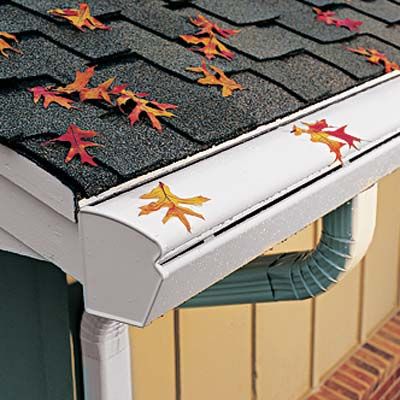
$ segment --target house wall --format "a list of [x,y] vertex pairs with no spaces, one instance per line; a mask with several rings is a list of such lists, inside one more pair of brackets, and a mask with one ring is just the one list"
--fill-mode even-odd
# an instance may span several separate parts
[[[399,304],[400,238],[400,171],[379,182],[379,197],[378,222],[374,239],[366,257],[345,279],[327,293],[315,299],[298,302],[288,302],[172,311],[145,329],[131,329],[131,335],[135,400],[218,400],[222,399],[237,400],[294,400],[301,399],[314,387],[356,346],[375,330],[394,310]],[[318,221],[276,248],[271,252],[294,251],[313,247],[318,240],[319,226]]]

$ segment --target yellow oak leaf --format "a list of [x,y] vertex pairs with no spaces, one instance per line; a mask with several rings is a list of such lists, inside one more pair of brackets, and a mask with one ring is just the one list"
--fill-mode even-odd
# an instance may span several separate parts
[[157,200],[140,207],[140,212],[139,216],[147,215],[160,210],[163,208],[167,208],[167,212],[161,221],[165,224],[172,218],[178,218],[186,228],[188,232],[191,232],[191,226],[186,216],[187,215],[199,218],[204,220],[205,218],[200,214],[187,207],[181,206],[184,205],[201,206],[210,199],[202,196],[198,196],[189,198],[181,198],[172,193],[170,189],[166,184],[159,182],[158,186],[156,187],[148,193],[141,196],[140,199],[153,199]]
[[12,51],[16,53],[22,54],[22,51],[18,49],[11,46],[5,39],[10,40],[15,42],[18,43],[18,41],[15,35],[0,31],[0,53],[6,58],[10,57],[6,51],[7,50]]

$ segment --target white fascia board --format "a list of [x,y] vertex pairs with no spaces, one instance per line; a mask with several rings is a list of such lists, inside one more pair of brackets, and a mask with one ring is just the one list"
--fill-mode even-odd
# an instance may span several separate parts
[[400,113],[398,109],[400,98],[400,74],[394,73],[371,83],[369,89],[362,92],[353,91],[353,95],[310,114],[294,123],[300,125],[302,121],[313,122],[325,118],[332,126],[348,125],[347,132],[363,139],[359,151],[346,149],[344,167],[332,163],[333,156],[324,145],[311,142],[308,135],[296,136],[291,132],[293,123],[282,126],[225,150],[158,179],[168,185],[179,197],[205,196],[211,199],[200,208],[192,207],[205,216],[204,220],[189,217],[193,233],[189,233],[176,218],[162,225],[163,210],[144,216],[139,216],[139,207],[151,202],[139,198],[150,191],[159,183],[155,180],[106,200],[82,207],[78,215],[85,271],[86,305],[89,311],[95,314],[142,326],[191,297],[248,262],[269,247],[286,238],[314,220],[340,205],[400,166]]

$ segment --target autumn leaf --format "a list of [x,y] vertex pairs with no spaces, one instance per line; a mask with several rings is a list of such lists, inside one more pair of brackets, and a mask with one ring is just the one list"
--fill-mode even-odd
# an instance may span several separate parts
[[85,71],[78,71],[76,72],[76,76],[74,82],[71,83],[64,87],[59,87],[57,88],[57,92],[61,93],[70,94],[77,92],[81,92],[89,83],[95,72],[95,68],[93,65],[92,67],[88,67]]
[[[131,126],[138,122],[140,116],[143,112],[148,117],[153,127],[160,132],[162,132],[162,127],[158,117],[165,117],[169,118],[174,117],[174,114],[168,110],[177,108],[176,105],[165,103],[160,103],[156,101],[142,98],[148,95],[147,93],[135,93],[129,90],[122,88],[119,92],[119,96],[116,101],[117,105],[121,111],[125,113],[125,107],[129,107],[129,103],[133,101],[134,107],[129,113],[129,118]],[[112,93],[116,93],[115,87]]]
[[201,66],[195,67],[188,67],[187,70],[193,72],[205,74],[203,78],[198,79],[197,83],[204,85],[214,85],[222,87],[222,95],[225,97],[231,96],[234,90],[243,90],[243,87],[238,83],[232,79],[228,78],[223,71],[219,68],[214,66],[210,66],[211,70],[215,72],[214,74],[208,70],[205,60],[203,58]]
[[194,25],[200,29],[196,34],[197,36],[204,35],[210,35],[217,34],[225,38],[227,38],[240,32],[240,30],[228,29],[221,28],[219,25],[210,21],[206,17],[199,15],[195,18],[189,18],[190,22]]
[[302,128],[295,125],[293,126],[292,131],[296,136],[303,134],[309,134],[311,141],[327,145],[332,153],[336,155],[335,161],[337,160],[343,164],[341,149],[347,144],[351,148],[358,149],[355,143],[357,142],[361,142],[362,139],[351,135],[345,132],[347,125],[337,128],[329,125],[325,119],[323,119],[313,123],[302,122],[302,124],[306,126],[306,128]]
[[191,232],[191,226],[186,216],[187,215],[193,216],[204,220],[204,216],[187,207],[181,205],[185,205],[201,206],[210,199],[202,196],[198,196],[189,198],[181,198],[173,194],[170,189],[166,184],[159,182],[158,186],[148,193],[141,196],[140,199],[153,199],[158,200],[141,207],[139,216],[147,215],[160,210],[163,208],[167,208],[167,212],[161,221],[165,224],[172,218],[178,218],[186,228],[188,232]]
[[72,105],[74,101],[63,96],[56,89],[49,87],[36,86],[27,90],[33,94],[33,100],[36,105],[42,97],[43,99],[43,105],[46,110],[50,104],[55,103],[67,109],[77,108]]
[[360,47],[358,48],[348,48],[348,50],[352,52],[367,57],[366,62],[367,61],[373,64],[382,65],[385,67],[385,73],[389,73],[396,70],[400,70],[400,66],[396,63],[389,60],[386,55],[382,53],[375,49],[368,49]]
[[68,126],[66,133],[54,139],[42,143],[43,146],[46,146],[54,142],[66,142],[70,144],[70,148],[67,155],[65,159],[65,163],[70,162],[75,156],[79,156],[82,164],[86,163],[93,166],[97,166],[97,165],[92,156],[86,152],[86,148],[93,147],[98,147],[102,145],[92,142],[85,141],[86,139],[90,139],[98,135],[96,131],[90,130],[82,130],[77,125],[72,124]]
[[334,25],[337,27],[344,27],[352,31],[357,31],[364,22],[357,20],[353,20],[349,18],[341,19],[335,17],[336,13],[332,11],[322,11],[321,9],[314,7],[313,10],[316,14],[316,19],[319,21],[324,23],[328,25]]
[[12,41],[18,43],[18,41],[15,35],[0,31],[0,52],[5,58],[9,58],[9,54],[5,51],[7,50],[12,51],[16,53],[22,54],[22,51],[16,48],[12,47],[6,40]]
[[88,100],[103,100],[110,104],[114,104],[111,99],[109,90],[111,86],[115,79],[116,78],[111,78],[93,88],[89,88],[85,87],[80,90],[80,101],[84,102]]
[[84,28],[88,28],[90,30],[100,29],[103,30],[110,30],[112,28],[102,23],[91,15],[89,7],[87,3],[81,3],[78,9],[69,8],[63,9],[58,8],[49,10],[48,13],[54,16],[65,19],[74,26],[80,30],[84,32]]

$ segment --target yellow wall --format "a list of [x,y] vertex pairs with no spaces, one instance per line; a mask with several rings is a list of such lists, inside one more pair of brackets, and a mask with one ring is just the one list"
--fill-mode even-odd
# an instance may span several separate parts
[[[315,299],[301,302],[290,302],[183,310],[171,312],[145,329],[131,329],[135,400],[296,400],[301,398],[320,382],[343,357],[370,334],[399,304],[400,236],[400,171],[381,181],[379,188],[378,224],[373,243],[365,259],[348,276],[329,292]],[[317,222],[276,248],[272,252],[312,248],[318,239],[319,226]]]

